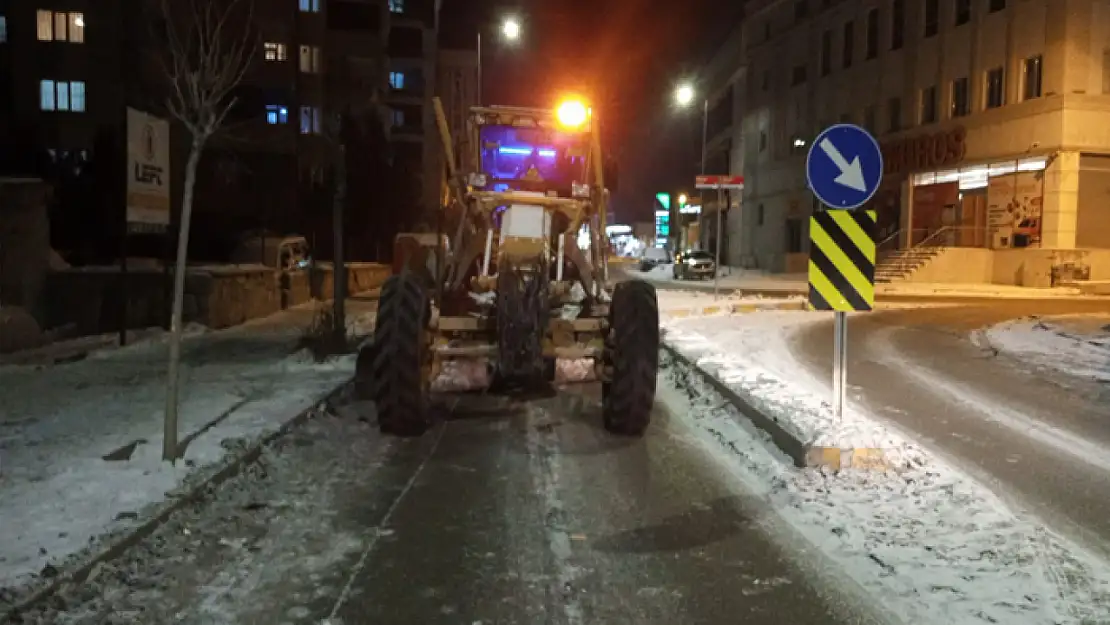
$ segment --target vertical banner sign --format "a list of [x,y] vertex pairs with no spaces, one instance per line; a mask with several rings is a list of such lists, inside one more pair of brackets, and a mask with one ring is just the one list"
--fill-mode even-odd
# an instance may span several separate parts
[[163,230],[170,224],[170,128],[168,122],[132,108],[127,108],[127,187],[126,192],[127,222],[133,228]]
[[815,213],[810,222],[809,296],[808,300],[811,310],[849,312],[874,310],[875,240],[877,216],[875,211],[841,211],[825,210]]
[[810,222],[809,307],[815,310],[834,311],[833,410],[835,417],[842,417],[847,384],[847,311],[872,311],[874,304],[875,242],[877,231],[877,212],[857,210],[872,199],[880,186],[884,169],[881,150],[875,138],[862,128],[848,124],[838,124],[825,129],[816,137],[807,156],[806,175],[810,189],[826,208],[815,213]]

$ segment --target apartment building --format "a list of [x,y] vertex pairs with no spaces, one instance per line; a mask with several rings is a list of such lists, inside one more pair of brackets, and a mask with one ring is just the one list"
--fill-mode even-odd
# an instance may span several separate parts
[[813,138],[823,127],[842,121],[869,128],[881,142],[885,164],[884,183],[869,207],[878,211],[882,249],[925,245],[964,248],[965,280],[1043,285],[1065,264],[1079,264],[1094,276],[1110,273],[1110,207],[1103,198],[1110,180],[1110,131],[1105,123],[1110,107],[1110,2],[1102,0],[756,0],[748,2],[743,37],[747,68],[746,104],[742,113],[745,173],[744,258],[747,265],[775,271],[805,271],[808,217],[817,206],[805,183],[804,160]]
[[388,89],[386,101],[390,111],[390,139],[396,168],[414,197],[420,198],[411,209],[421,217],[418,221],[430,226],[434,221],[434,211],[440,206],[441,150],[436,130],[432,99],[436,94],[437,80],[437,40],[440,0],[387,0],[390,18],[387,49],[388,65]]
[[[399,225],[397,215],[407,215],[433,197],[423,186],[434,163],[427,158],[434,133],[429,103],[433,93],[421,76],[434,76],[438,0],[284,0],[251,3],[250,24],[259,37],[257,55],[235,94],[237,103],[221,133],[214,138],[202,158],[195,201],[193,256],[218,259],[242,232],[260,229],[301,233],[316,239],[321,248],[329,238],[336,141],[328,133],[332,121],[345,114],[357,132],[347,136],[350,230],[382,234]],[[0,157],[0,175],[39,175],[55,183],[57,201],[50,215],[57,248],[65,251],[92,246],[89,257],[109,258],[119,250],[124,204],[126,107],[157,113],[163,102],[159,69],[150,50],[151,3],[135,0],[1,0],[0,5],[0,139],[7,148]],[[174,126],[171,156],[173,205],[178,207],[188,142],[182,128]],[[412,172],[410,188],[397,190],[396,179]],[[385,207],[383,201],[414,206]]]

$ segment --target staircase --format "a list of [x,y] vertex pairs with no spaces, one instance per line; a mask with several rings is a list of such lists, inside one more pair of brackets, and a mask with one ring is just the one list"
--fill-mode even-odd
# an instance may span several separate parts
[[890,283],[907,281],[915,272],[925,266],[947,249],[943,247],[919,246],[914,248],[905,250],[894,250],[885,255],[876,265],[875,278],[875,283]]

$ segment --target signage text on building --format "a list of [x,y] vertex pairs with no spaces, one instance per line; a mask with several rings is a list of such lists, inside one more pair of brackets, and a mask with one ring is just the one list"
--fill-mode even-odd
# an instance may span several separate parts
[[956,165],[962,161],[966,154],[966,129],[959,127],[947,131],[910,137],[881,145],[886,175],[898,175],[916,171],[937,169]]

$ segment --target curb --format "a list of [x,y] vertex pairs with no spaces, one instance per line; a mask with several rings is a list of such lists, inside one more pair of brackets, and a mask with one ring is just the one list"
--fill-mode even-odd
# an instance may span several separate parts
[[720,314],[744,314],[771,311],[806,311],[806,302],[802,300],[791,300],[785,302],[745,303],[723,304],[699,307],[690,307],[661,310],[659,314],[669,316],[673,318],[683,318],[715,315]]
[[330,403],[342,395],[352,384],[354,380],[346,380],[340,385],[318,396],[307,409],[303,410],[284,422],[278,429],[258,437],[236,456],[225,460],[223,464],[203,478],[179,491],[162,504],[155,514],[70,570],[62,572],[46,585],[12,606],[8,611],[0,615],[0,623],[21,622],[16,620],[26,611],[47,600],[70,583],[83,583],[98,564],[119,558],[128,550],[152,534],[177,512],[189,504],[201,500],[210,488],[218,486],[239,474],[243,469],[256,461],[267,446],[309,420],[321,404]]
[[676,348],[664,341],[661,346],[673,359],[698,374],[759,429],[767,433],[778,448],[789,457],[797,468],[827,468],[833,470],[850,469],[873,470],[884,470],[889,468],[885,450],[876,448],[842,448],[809,445],[776,418],[759,410],[733,390],[724,382],[712,375],[683,354]]

